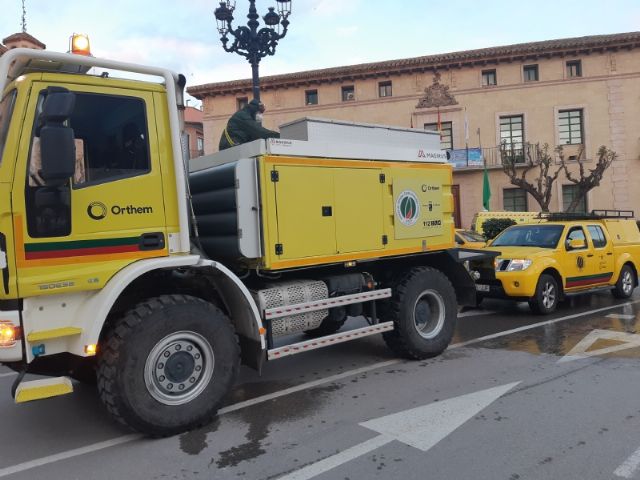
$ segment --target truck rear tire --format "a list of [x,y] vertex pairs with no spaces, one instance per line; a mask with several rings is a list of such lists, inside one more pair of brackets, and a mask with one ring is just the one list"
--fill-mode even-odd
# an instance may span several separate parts
[[401,357],[419,360],[439,355],[447,348],[453,336],[457,314],[457,303],[455,291],[447,277],[441,271],[427,267],[418,267],[412,269],[395,285],[393,297],[388,301],[382,313],[384,320],[392,320],[395,324],[395,330],[383,333],[384,339],[391,350]]
[[163,295],[138,304],[113,324],[104,337],[99,351],[97,376],[99,396],[111,415],[121,423],[137,431],[152,436],[169,436],[207,424],[213,419],[221,402],[233,384],[239,368],[240,352],[237,336],[228,318],[219,308],[201,299],[184,295]]
[[623,299],[631,297],[636,284],[635,274],[632,268],[628,265],[624,265],[621,269],[618,279],[612,292],[615,298]]

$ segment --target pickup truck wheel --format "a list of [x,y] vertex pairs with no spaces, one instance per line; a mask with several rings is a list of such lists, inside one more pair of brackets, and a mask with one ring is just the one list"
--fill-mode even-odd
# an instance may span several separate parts
[[529,305],[532,311],[535,313],[544,315],[549,314],[556,310],[560,293],[557,282],[553,276],[546,274],[542,274],[539,279],[534,297],[529,300]]
[[635,275],[631,267],[625,264],[621,269],[619,277],[612,292],[614,297],[622,299],[629,298],[632,294],[636,284],[636,280]]
[[99,396],[110,414],[122,424],[150,436],[168,436],[198,427],[212,421],[224,397],[234,382],[239,366],[240,352],[237,337],[229,320],[216,306],[194,297],[183,295],[162,295],[139,304],[116,321],[107,332],[99,350],[97,375]]
[[383,310],[386,321],[393,320],[395,324],[394,330],[384,333],[383,337],[390,349],[400,356],[411,359],[422,359],[435,356],[443,352],[449,344],[453,335],[457,314],[457,304],[455,291],[446,276],[435,268],[419,267],[413,269],[395,285],[393,296]]

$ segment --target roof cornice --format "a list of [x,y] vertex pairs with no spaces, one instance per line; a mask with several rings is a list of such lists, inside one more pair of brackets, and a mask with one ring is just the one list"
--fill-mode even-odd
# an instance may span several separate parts
[[[372,78],[403,74],[496,64],[506,62],[533,60],[561,56],[575,56],[588,53],[640,48],[640,32],[630,32],[617,34],[590,36],[534,42],[447,53],[394,60],[336,67],[261,77],[260,81],[262,90],[292,87],[309,86],[324,83],[349,82],[357,79]],[[189,87],[186,92],[199,99],[209,96],[217,96],[250,92],[252,84],[250,79],[237,80],[205,84]]]

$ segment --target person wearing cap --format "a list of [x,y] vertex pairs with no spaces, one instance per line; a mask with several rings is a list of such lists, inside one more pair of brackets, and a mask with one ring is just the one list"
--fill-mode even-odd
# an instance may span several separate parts
[[226,126],[221,136],[219,144],[219,150],[223,150],[231,147],[258,139],[275,138],[279,138],[280,133],[265,128],[261,126],[262,115],[265,110],[265,105],[254,98],[242,109],[233,114],[228,121]]

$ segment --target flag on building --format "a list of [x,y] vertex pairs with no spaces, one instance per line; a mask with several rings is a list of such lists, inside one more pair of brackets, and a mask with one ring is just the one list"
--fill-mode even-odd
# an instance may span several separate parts
[[485,164],[483,176],[483,207],[485,211],[490,211],[490,203],[491,193],[489,180],[488,171]]

